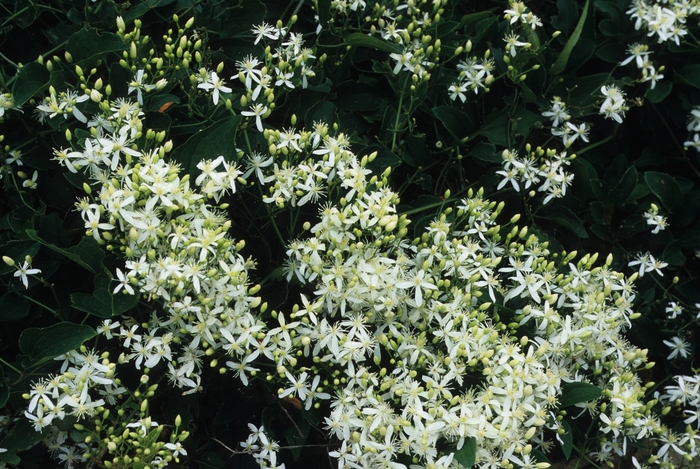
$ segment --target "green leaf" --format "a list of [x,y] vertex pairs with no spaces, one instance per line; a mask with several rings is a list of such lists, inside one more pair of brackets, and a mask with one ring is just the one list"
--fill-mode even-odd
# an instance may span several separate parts
[[679,206],[683,201],[683,195],[680,187],[673,177],[665,173],[650,171],[644,172],[644,178],[651,191],[657,196],[666,209],[670,211]]
[[100,35],[95,29],[82,29],[70,37],[66,46],[66,50],[72,55],[74,63],[80,65],[85,64],[103,54],[111,52],[120,52],[128,49],[128,47],[120,37],[116,34],[108,32],[104,32]]
[[319,23],[322,28],[326,28],[331,18],[331,0],[317,0],[317,10],[319,18]]
[[173,152],[171,158],[180,164],[184,170],[192,176],[198,175],[199,171],[196,167],[199,162],[206,159],[214,159],[221,155],[230,162],[236,155],[235,134],[242,119],[240,115],[225,118],[219,121],[189,138],[184,144],[176,148]]
[[481,160],[496,163],[502,163],[503,161],[502,152],[497,152],[495,145],[489,143],[479,142],[469,154]]
[[120,315],[136,306],[139,300],[139,294],[134,295],[124,294],[120,292],[113,294],[110,287],[111,279],[106,271],[102,271],[95,279],[95,289],[93,294],[79,293],[74,293],[70,295],[73,307],[80,310],[101,318],[110,318]]
[[582,33],[588,12],[589,4],[590,0],[586,0],[586,1],[577,25],[574,31],[565,45],[561,53],[551,68],[551,73],[556,74],[560,74],[566,67],[570,55]]
[[4,369],[0,366],[0,409],[4,407],[8,401],[10,392],[9,387],[5,381],[4,376]]
[[40,238],[35,230],[27,230],[26,232],[29,237],[54,251],[63,255],[94,274],[100,270],[101,262],[105,255],[103,250],[93,238],[86,237],[82,238],[78,245],[68,248],[61,248]]
[[29,361],[33,364],[52,359],[69,351],[76,349],[85,341],[95,336],[96,332],[91,326],[76,324],[69,322],[62,322],[45,328],[29,328],[23,331],[19,338],[19,347],[23,354],[27,355]]
[[696,88],[700,88],[700,64],[689,64],[683,68],[680,72],[675,73],[674,81],[687,84]]
[[507,147],[508,145],[508,127],[509,117],[506,111],[496,111],[489,115],[486,121],[479,132],[481,134],[487,137],[487,138],[492,144]]
[[22,106],[26,101],[44,91],[49,86],[50,74],[46,67],[36,62],[31,62],[26,64],[20,69],[13,85],[12,92],[15,106]]
[[465,439],[464,444],[461,449],[454,453],[454,459],[458,462],[464,466],[468,468],[472,467],[476,461],[476,439],[473,437],[469,437]]
[[566,34],[574,27],[578,13],[578,4],[573,0],[557,0],[557,4],[559,15],[551,19],[552,26]]
[[533,448],[531,452],[531,453],[537,462],[550,463],[550,467],[551,467],[551,463],[545,454],[541,451],[537,449]]
[[548,212],[547,218],[567,228],[575,233],[580,238],[588,238],[589,236],[577,215],[572,211],[566,207],[558,207]]
[[673,82],[667,81],[656,85],[655,87],[647,92],[646,97],[651,103],[658,103],[664,100],[671,92],[673,88]]
[[610,190],[607,198],[610,203],[620,206],[626,203],[636,187],[638,180],[638,174],[635,167],[631,166],[626,170],[619,183]]
[[670,265],[673,266],[680,266],[684,264],[687,260],[685,255],[683,254],[680,240],[674,240],[666,246],[664,250],[662,255],[662,259]]
[[571,383],[565,383],[562,387],[562,394],[559,400],[560,408],[564,408],[575,404],[587,402],[597,399],[602,393],[602,389],[592,384],[583,382],[575,382]]
[[431,109],[434,115],[445,127],[455,139],[459,140],[467,135],[471,132],[472,128],[471,120],[466,113],[452,106],[436,106]]
[[542,117],[540,114],[531,112],[524,108],[519,107],[515,112],[510,120],[511,129],[514,134],[524,136],[522,137],[527,137],[530,131],[533,126],[541,125]]
[[0,463],[8,463],[16,465],[20,463],[20,459],[17,455],[17,453],[31,447],[43,439],[49,429],[45,429],[41,432],[36,431],[26,418],[20,418],[0,442],[0,447],[8,450],[0,454]]
[[329,101],[319,101],[309,108],[305,115],[304,119],[305,125],[311,129],[315,122],[320,122],[331,123],[336,121],[336,108],[335,104]]
[[561,441],[561,447],[564,454],[567,460],[570,459],[572,453],[573,447],[573,438],[572,429],[570,423],[565,418],[562,422],[562,426],[566,431],[566,433],[560,435]]
[[400,46],[389,43],[379,38],[361,33],[352,33],[345,38],[345,44],[353,46],[358,46],[372,48],[390,53],[401,53],[402,49]]
[[7,293],[0,298],[0,322],[9,322],[18,320],[24,317],[28,314],[30,307],[29,302],[24,298],[15,296],[11,293]]

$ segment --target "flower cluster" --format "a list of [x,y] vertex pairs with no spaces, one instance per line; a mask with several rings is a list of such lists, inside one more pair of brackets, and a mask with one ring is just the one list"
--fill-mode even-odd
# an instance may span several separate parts
[[683,143],[686,148],[692,147],[699,151],[700,151],[700,106],[695,106],[691,111],[688,117],[687,131],[693,132],[692,139]]
[[628,263],[629,267],[639,266],[638,274],[640,277],[649,272],[656,272],[658,275],[663,276],[662,269],[668,266],[668,264],[656,258],[648,252],[644,253],[639,253],[636,258]]
[[[472,91],[476,94],[481,90],[487,88],[494,80],[493,72],[495,69],[495,62],[490,56],[490,51],[487,51],[482,58],[469,57],[465,60],[460,60],[457,66],[459,73],[459,81],[452,83],[448,88],[450,99],[454,101],[458,98],[464,103],[466,99],[465,93]],[[468,42],[465,49],[468,54],[471,50],[471,42]]]
[[668,225],[666,217],[659,215],[659,210],[657,205],[652,203],[649,210],[643,214],[645,220],[647,224],[653,227],[652,234],[657,234],[661,231],[665,230]]
[[86,94],[79,94],[78,92],[70,90],[64,91],[57,94],[52,85],[50,88],[50,95],[44,98],[43,103],[36,107],[37,118],[43,123],[47,118],[53,118],[57,116],[63,116],[65,120],[71,115],[81,122],[87,123],[87,118],[76,105],[82,103],[91,98]]
[[15,106],[13,97],[11,93],[0,93],[0,119],[3,119],[6,112],[10,110],[14,110],[18,111],[23,112],[20,106]]
[[635,22],[634,27],[638,30],[644,27],[647,31],[647,35],[651,37],[656,37],[658,43],[662,43],[667,41],[671,41],[678,45],[683,37],[689,33],[686,27],[687,19],[691,16],[700,13],[700,7],[694,2],[674,2],[647,0],[634,0],[631,6],[626,12]]
[[540,18],[533,14],[526,6],[523,2],[510,2],[510,8],[505,11],[505,18],[510,21],[511,26],[519,22],[524,27],[528,27],[534,31],[537,27],[541,27],[542,25]]
[[649,46],[645,44],[635,43],[628,47],[628,53],[631,55],[621,62],[622,67],[634,61],[635,64],[642,73],[641,82],[651,81],[650,89],[654,89],[659,80],[663,79],[664,75],[660,73],[664,70],[663,66],[656,69],[648,57],[652,52],[648,50]]
[[560,137],[564,146],[568,148],[579,138],[588,143],[588,133],[590,129],[586,123],[583,123],[578,126],[570,122],[571,116],[565,102],[562,101],[560,97],[554,95],[549,109],[541,113],[543,117],[548,117],[552,122],[551,134],[555,136]]
[[614,85],[601,87],[601,93],[605,99],[601,105],[599,112],[601,114],[608,118],[612,119],[619,123],[622,123],[625,116],[625,112],[629,109],[626,105],[625,96],[624,92],[622,91]]
[[280,469],[285,469],[285,464],[277,464],[277,454],[280,448],[279,444],[266,434],[264,426],[257,427],[252,424],[247,424],[251,432],[246,440],[240,444],[244,452],[253,456],[255,460],[259,463],[261,468]]
[[[264,23],[251,31],[256,34],[255,44],[262,40],[266,42],[281,42],[273,51],[268,47],[262,60],[249,54],[242,60],[235,62],[238,73],[230,78],[240,80],[245,88],[240,101],[243,106],[249,109],[240,113],[244,116],[254,118],[257,129],[262,132],[262,118],[268,117],[274,107],[275,94],[298,87],[307,88],[310,80],[316,75],[311,64],[316,57],[314,50],[305,46],[303,37],[300,33],[290,32],[279,21],[275,28]],[[220,63],[216,71],[201,68],[198,74],[192,75],[191,80],[197,84],[197,88],[211,94],[213,104],[218,105],[220,94],[229,94],[233,91],[219,75],[224,70],[224,64]]]
[[526,157],[519,158],[516,151],[504,150],[502,154],[503,162],[503,170],[495,172],[504,177],[497,187],[498,191],[510,183],[516,191],[526,190],[533,186],[538,187],[538,192],[547,192],[543,202],[545,204],[556,198],[564,197],[568,186],[572,184],[574,175],[565,171],[565,168],[576,155],[568,156],[566,152],[558,153],[552,149],[545,150],[539,147],[533,150],[529,144],[525,146],[528,153]]

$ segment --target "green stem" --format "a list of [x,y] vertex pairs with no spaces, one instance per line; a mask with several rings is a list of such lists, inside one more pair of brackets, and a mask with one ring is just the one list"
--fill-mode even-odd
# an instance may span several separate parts
[[20,190],[15,177],[14,173],[10,172],[11,178],[14,186],[20,198],[25,206],[30,209],[33,213],[38,214],[41,212],[37,210],[32,207],[25,201],[21,190]]
[[[443,201],[430,204],[419,207],[399,213],[402,215],[410,215],[432,209],[438,207],[443,207],[448,200],[443,200]],[[469,189],[464,189],[454,194],[450,198],[451,200],[460,194],[467,191]]]
[[302,6],[304,4],[305,0],[300,0],[297,5],[295,9],[292,14],[292,17],[294,17],[298,12]]
[[[263,202],[265,207],[269,218],[276,233],[280,241],[282,246],[286,246],[287,244],[284,239],[278,227],[267,203]],[[246,143],[249,154],[253,154],[252,146],[249,140],[247,130],[244,130],[243,133]],[[261,185],[256,184],[258,188],[261,198],[261,200],[264,196]]]
[[0,363],[4,364],[4,365],[12,370],[20,376],[24,373],[12,365],[7,362],[7,361],[0,357]]
[[55,316],[59,318],[60,318],[60,316],[57,311],[56,311],[42,303],[37,300],[36,300],[31,297],[26,295],[22,295],[23,297],[24,298],[42,307],[53,314]]
[[19,69],[19,67],[18,65],[3,54],[0,51],[0,58],[1,58],[16,68]]
[[611,140],[615,137],[615,134],[611,134],[601,140],[587,146],[579,151],[576,152],[576,155],[580,155],[586,152],[604,144]]
[[401,92],[398,106],[397,110],[397,114],[394,127],[392,131],[393,134],[392,139],[392,153],[396,147],[396,142],[399,124],[400,119],[401,115],[401,110],[403,105],[403,101],[407,83],[408,85],[408,78],[406,78]]

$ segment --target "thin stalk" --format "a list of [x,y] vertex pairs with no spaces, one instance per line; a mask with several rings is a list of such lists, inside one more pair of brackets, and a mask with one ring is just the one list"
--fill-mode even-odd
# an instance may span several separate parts
[[12,365],[7,362],[7,361],[0,357],[0,363],[4,364],[4,365],[12,370],[19,375],[22,376],[23,372],[18,369]]
[[408,83],[408,78],[405,79],[404,85],[401,92],[398,106],[397,111],[397,115],[395,120],[395,124],[392,133],[393,133],[392,138],[392,153],[395,149],[399,123],[401,115],[401,108],[402,110],[404,96],[406,92],[406,86]]

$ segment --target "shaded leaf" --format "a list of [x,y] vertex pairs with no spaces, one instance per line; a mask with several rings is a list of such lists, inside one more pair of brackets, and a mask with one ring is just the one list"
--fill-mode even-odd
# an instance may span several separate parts
[[45,328],[29,328],[23,331],[19,338],[19,347],[22,353],[26,355],[32,364],[51,359],[77,348],[85,341],[95,336],[96,332],[91,326],[76,324],[69,322],[62,322]]
[[679,206],[683,201],[683,195],[680,187],[673,177],[665,173],[650,171],[644,172],[644,178],[649,188],[659,199],[666,209],[670,211]]
[[120,315],[136,306],[139,300],[139,294],[134,295],[124,294],[120,292],[113,294],[110,285],[111,280],[104,270],[103,272],[95,278],[95,289],[93,294],[79,293],[74,293],[70,295],[73,307],[80,310],[101,318],[110,318]]
[[590,0],[586,0],[580,17],[577,26],[565,45],[560,55],[552,66],[551,71],[554,74],[559,74],[564,71],[568,62],[570,56],[582,33],[588,13],[589,5]]
[[352,33],[345,38],[345,43],[348,45],[372,48],[390,53],[401,53],[402,49],[400,46],[389,43],[379,38],[361,33]]
[[566,207],[558,207],[547,213],[547,218],[567,228],[575,233],[580,238],[587,238],[589,237],[578,216],[572,211]]
[[35,230],[27,230],[26,232],[29,237],[52,250],[61,254],[80,265],[82,267],[93,273],[97,273],[100,269],[101,262],[105,255],[103,250],[94,238],[88,237],[83,237],[78,245],[68,248],[61,248],[40,238]]
[[66,46],[66,50],[72,55],[74,63],[83,64],[95,59],[99,56],[111,52],[119,52],[127,50],[128,46],[124,42],[117,34],[106,32],[99,33],[94,29],[82,29],[70,37]]
[[177,147],[173,152],[171,158],[181,165],[183,169],[192,176],[198,175],[199,171],[196,167],[199,162],[206,159],[214,159],[220,155],[229,161],[236,155],[235,134],[242,119],[240,115],[227,117],[190,137],[184,144]]
[[651,89],[647,92],[646,97],[650,102],[654,103],[658,103],[664,100],[671,92],[673,88],[673,83],[669,81],[665,81],[656,85],[653,90]]
[[682,248],[680,240],[674,240],[666,246],[664,250],[662,255],[662,259],[670,265],[673,266],[678,266],[683,265],[686,261],[686,257],[683,253],[681,248]]
[[597,399],[602,393],[602,389],[592,384],[583,382],[575,382],[571,383],[565,383],[562,387],[562,394],[559,400],[560,408],[564,408],[579,403],[588,402]]
[[566,433],[560,434],[562,451],[564,454],[567,460],[570,459],[573,449],[573,438],[572,429],[570,424],[567,419],[561,421],[563,427],[566,431]]
[[485,135],[491,144],[502,146],[508,146],[508,122],[509,118],[507,113],[503,111],[500,111],[490,114],[480,131],[480,134]]
[[21,460],[17,455],[18,452],[25,450],[42,440],[49,429],[45,429],[41,432],[35,431],[33,427],[26,418],[22,418],[17,420],[14,425],[0,442],[0,447],[8,450],[0,454],[0,463],[19,464]]
[[501,152],[497,152],[495,145],[489,143],[479,142],[472,150],[469,154],[481,160],[496,163],[502,163],[503,159]]
[[454,453],[454,459],[458,462],[464,466],[468,468],[472,467],[476,461],[476,439],[473,437],[466,438],[462,448]]
[[676,72],[674,77],[674,81],[682,83],[687,84],[696,88],[700,89],[700,64],[693,63],[685,66],[680,72]]
[[638,180],[638,174],[635,167],[631,166],[624,173],[619,183],[610,190],[607,197],[610,203],[620,206],[627,202],[636,187]]
[[452,106],[436,106],[431,109],[434,115],[445,127],[450,133],[454,137],[458,140],[466,136],[471,132],[472,128],[471,120],[466,113]]
[[10,391],[8,384],[4,381],[4,369],[0,366],[0,409],[4,407],[9,399]]
[[8,322],[17,320],[23,318],[28,314],[30,307],[29,302],[24,298],[15,296],[11,293],[7,293],[0,298],[0,322]]
[[30,62],[20,69],[12,88],[12,93],[15,106],[21,106],[32,97],[37,95],[48,88],[51,75],[44,65],[34,62]]

